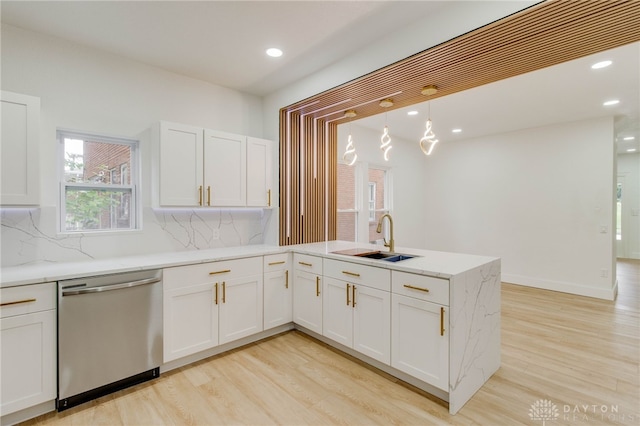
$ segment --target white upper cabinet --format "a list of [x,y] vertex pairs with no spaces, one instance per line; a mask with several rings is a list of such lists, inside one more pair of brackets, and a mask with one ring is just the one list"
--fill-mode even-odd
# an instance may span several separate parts
[[159,150],[159,177],[160,197],[159,204],[165,206],[172,206],[187,207],[198,206],[202,204],[203,190],[203,132],[201,128],[194,127],[173,123],[161,122],[160,127]]
[[1,164],[1,181],[0,204],[6,206],[39,206],[39,157],[38,153],[39,137],[40,98],[3,91],[1,91],[1,148],[0,152]]
[[162,122],[154,128],[154,186],[156,181],[158,187],[154,192],[154,205],[166,207],[268,207],[271,201],[272,145],[271,141],[169,122]]
[[206,187],[206,206],[246,206],[246,173],[247,137],[209,130],[204,130],[204,179]]
[[272,149],[272,141],[249,137],[247,139],[247,195],[246,193],[247,206],[268,207],[272,206],[272,171],[271,167]]

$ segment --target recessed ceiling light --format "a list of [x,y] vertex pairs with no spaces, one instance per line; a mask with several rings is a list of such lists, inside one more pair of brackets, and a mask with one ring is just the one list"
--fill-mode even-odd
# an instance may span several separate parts
[[605,60],[594,64],[590,67],[593,69],[599,69],[607,67],[611,65],[613,61],[609,60]]
[[270,48],[266,50],[266,54],[269,56],[274,57],[279,57],[283,55],[283,51],[281,49],[275,48]]
[[635,148],[631,148],[626,150],[628,152],[636,152],[636,149]]
[[456,129],[452,129],[452,133],[458,133],[462,132],[462,129],[458,128],[454,128]]
[[414,116],[418,114],[418,111],[414,110],[407,112],[407,115],[412,116]]
[[633,140],[636,138],[634,136],[627,136],[629,137],[625,137],[622,139],[626,141]]
[[616,99],[612,100],[610,100],[603,103],[603,106],[610,106],[618,104],[620,101]]

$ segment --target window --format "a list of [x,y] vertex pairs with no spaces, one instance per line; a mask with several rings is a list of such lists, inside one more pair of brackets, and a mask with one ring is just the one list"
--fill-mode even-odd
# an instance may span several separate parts
[[375,221],[376,199],[376,186],[377,186],[376,182],[368,182],[368,201],[369,217],[369,221]]
[[58,131],[58,140],[61,145],[63,155],[60,161],[62,171],[60,213],[61,232],[82,232],[137,229],[137,210],[136,177],[138,141],[65,131]]
[[338,240],[353,241],[357,241],[357,221],[358,217],[357,202],[356,167],[349,166],[344,163],[338,163],[337,168],[337,225],[336,234]]
[[[390,204],[391,196],[389,188],[390,174],[389,170],[382,166],[367,165],[366,163],[357,163],[354,167],[338,162],[337,181],[337,239],[349,241],[374,242],[382,239],[383,235],[376,232],[377,224],[381,216],[390,212]],[[384,235],[387,235],[385,223]]]

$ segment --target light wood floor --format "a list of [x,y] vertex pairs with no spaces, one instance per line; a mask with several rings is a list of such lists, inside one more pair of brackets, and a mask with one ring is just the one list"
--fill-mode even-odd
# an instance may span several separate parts
[[506,284],[502,287],[502,364],[500,369],[480,391],[454,416],[449,415],[445,404],[364,365],[299,332],[293,331],[162,375],[159,379],[99,399],[58,414],[49,413],[24,424],[115,425],[217,425],[228,424],[251,425],[285,424],[294,425],[387,425],[391,424],[414,425],[542,425],[542,421],[529,418],[530,408],[537,400],[545,399],[555,404],[559,415],[555,421],[547,421],[546,425],[611,424],[637,425],[640,421],[640,261],[619,261],[618,266],[619,292],[617,300],[613,302]]

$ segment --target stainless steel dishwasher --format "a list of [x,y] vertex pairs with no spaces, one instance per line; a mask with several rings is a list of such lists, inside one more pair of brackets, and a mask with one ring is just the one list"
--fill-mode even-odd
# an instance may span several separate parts
[[153,270],[58,281],[58,412],[98,397],[157,377],[162,360],[162,270]]

